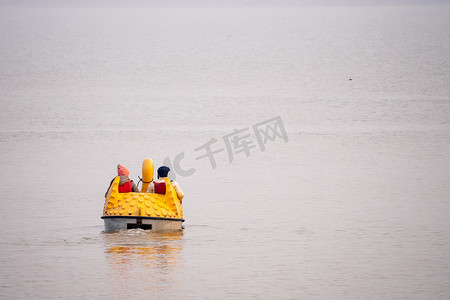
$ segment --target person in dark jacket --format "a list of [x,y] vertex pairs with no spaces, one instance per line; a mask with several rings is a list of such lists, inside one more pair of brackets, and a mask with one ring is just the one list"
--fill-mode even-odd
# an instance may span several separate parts
[[[135,192],[139,193],[139,190],[135,183],[128,177],[129,175],[129,170],[125,167],[122,165],[120,163],[117,167],[118,176],[120,176],[119,187],[119,192],[122,193]],[[111,182],[109,187],[105,194],[105,198],[106,197],[110,187],[113,182],[115,178],[111,181]]]

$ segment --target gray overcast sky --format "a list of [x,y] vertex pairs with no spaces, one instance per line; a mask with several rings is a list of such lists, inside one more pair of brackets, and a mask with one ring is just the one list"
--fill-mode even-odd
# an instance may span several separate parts
[[132,6],[140,6],[159,7],[163,6],[202,7],[243,6],[316,6],[329,5],[333,6],[350,5],[450,5],[450,0],[0,0],[0,6],[31,6],[35,7],[46,6]]

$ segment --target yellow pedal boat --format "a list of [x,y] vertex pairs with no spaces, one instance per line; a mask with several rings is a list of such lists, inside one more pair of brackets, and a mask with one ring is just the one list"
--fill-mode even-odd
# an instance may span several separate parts
[[120,177],[115,178],[108,191],[105,201],[102,219],[104,220],[106,232],[111,232],[123,229],[130,229],[137,228],[153,230],[182,230],[183,217],[182,204],[177,195],[168,178],[165,178],[166,190],[166,195],[150,193],[145,193],[149,185],[153,178],[154,166],[152,159],[145,159],[142,166],[143,184],[139,193],[119,193],[118,189]]

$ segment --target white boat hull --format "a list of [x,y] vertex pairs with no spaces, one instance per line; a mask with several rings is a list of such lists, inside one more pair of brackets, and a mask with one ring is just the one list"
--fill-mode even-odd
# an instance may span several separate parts
[[124,229],[129,229],[138,228],[155,231],[161,231],[170,230],[168,231],[181,230],[182,226],[183,219],[163,218],[144,217],[124,216],[103,216],[102,219],[104,220],[105,228],[105,232],[112,232]]

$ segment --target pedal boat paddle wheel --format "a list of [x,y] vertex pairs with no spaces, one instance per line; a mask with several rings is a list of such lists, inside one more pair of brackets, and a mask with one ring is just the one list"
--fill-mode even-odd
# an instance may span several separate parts
[[166,190],[165,195],[150,193],[145,193],[153,178],[154,168],[153,160],[147,158],[143,161],[142,168],[142,179],[143,183],[139,193],[119,193],[118,189],[120,177],[115,178],[108,191],[105,201],[102,218],[104,221],[106,232],[112,232],[124,229],[129,229],[138,228],[158,231],[161,230],[182,230],[183,217],[182,204],[177,195],[168,178],[165,178]]

